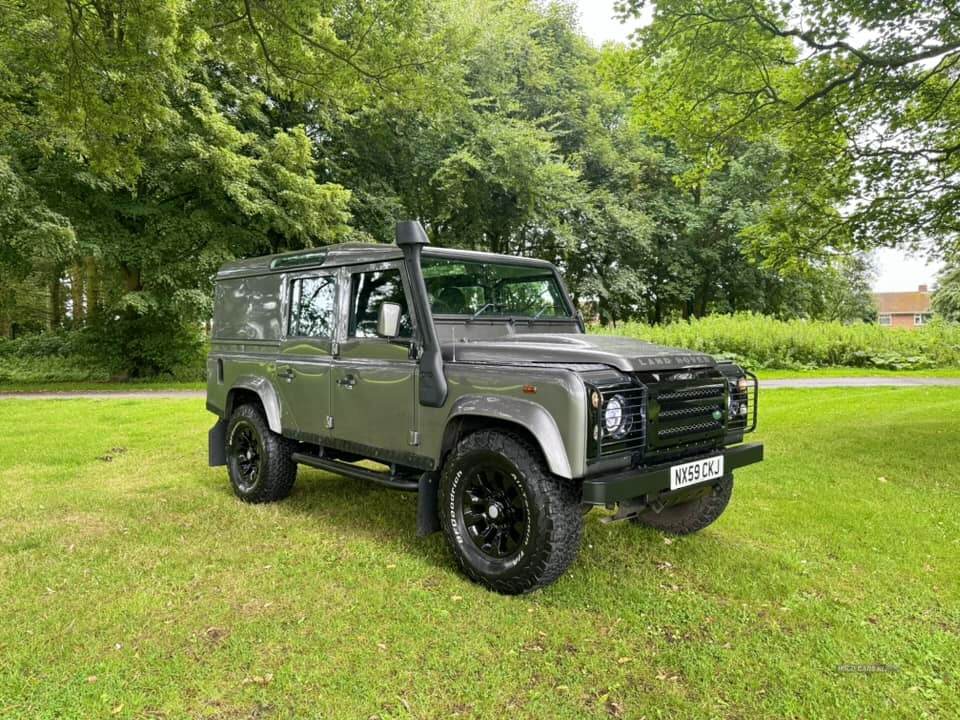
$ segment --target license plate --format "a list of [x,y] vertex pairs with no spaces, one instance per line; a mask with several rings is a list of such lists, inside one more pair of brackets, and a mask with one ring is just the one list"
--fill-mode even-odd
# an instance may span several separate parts
[[675,490],[723,477],[724,457],[721,455],[672,466],[670,470],[670,489]]

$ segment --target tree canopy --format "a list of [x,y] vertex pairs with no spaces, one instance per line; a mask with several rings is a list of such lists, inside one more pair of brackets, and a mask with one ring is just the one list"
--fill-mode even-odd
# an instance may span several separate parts
[[[0,5],[0,336],[41,328],[75,328],[117,372],[146,375],[173,369],[197,348],[210,310],[211,276],[224,260],[346,240],[390,241],[397,219],[419,218],[435,243],[549,258],[565,270],[578,303],[605,323],[635,318],[652,322],[717,312],[754,311],[785,317],[868,318],[870,266],[857,251],[890,240],[890,229],[872,236],[852,220],[847,205],[871,181],[851,139],[817,97],[798,110],[792,107],[833,77],[812,72],[796,38],[772,32],[749,18],[694,27],[679,3],[661,2],[639,49],[613,44],[598,50],[582,36],[570,3],[527,0],[381,0],[320,2],[67,0]],[[771,73],[753,111],[744,89],[753,89],[757,57]],[[947,237],[945,228],[917,222],[919,237]],[[875,223],[883,217],[879,200],[865,210]],[[866,104],[855,122],[866,124]]]
[[[741,141],[771,140],[784,150],[787,163],[785,183],[776,193],[757,236],[789,255],[811,255],[829,246],[919,245],[942,256],[957,248],[960,210],[960,100],[956,92],[960,76],[960,15],[951,2],[864,3],[857,0],[807,0],[779,3],[768,0],[658,0],[653,6],[653,22],[637,30],[634,77],[641,91],[636,115],[659,132],[678,139],[705,169],[722,162]],[[645,1],[629,0],[617,4],[624,17],[639,17]]]

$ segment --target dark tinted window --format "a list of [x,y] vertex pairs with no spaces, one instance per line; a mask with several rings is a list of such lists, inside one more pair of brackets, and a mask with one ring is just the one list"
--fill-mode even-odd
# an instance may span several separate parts
[[307,337],[332,338],[334,333],[335,315],[336,281],[334,276],[314,276],[294,279],[291,284],[290,320],[288,334],[293,337]]
[[401,305],[400,329],[399,333],[400,337],[412,337],[412,327],[399,269],[382,270],[356,273],[351,276],[351,308],[349,328],[349,337],[376,337],[377,325],[380,305],[384,302],[391,302]]

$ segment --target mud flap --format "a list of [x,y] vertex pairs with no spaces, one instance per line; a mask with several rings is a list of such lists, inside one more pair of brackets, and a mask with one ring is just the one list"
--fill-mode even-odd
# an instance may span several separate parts
[[224,419],[220,419],[208,432],[208,465],[211,467],[226,466],[226,434],[227,424]]
[[418,486],[417,529],[417,537],[425,537],[440,530],[438,499],[438,485],[439,475],[435,472],[426,472],[420,475]]

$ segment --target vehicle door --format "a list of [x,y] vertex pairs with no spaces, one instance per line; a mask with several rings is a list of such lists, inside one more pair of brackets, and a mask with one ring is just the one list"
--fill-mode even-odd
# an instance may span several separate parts
[[[404,462],[404,456],[415,452],[418,442],[416,392],[417,364],[414,351],[414,329],[407,292],[399,263],[394,262],[343,268],[341,300],[347,307],[341,316],[346,322],[341,328],[339,355],[334,361],[332,394],[335,437],[347,448],[362,453],[366,452],[382,459]],[[377,328],[380,306],[384,301],[401,305],[399,335],[395,338],[378,337]]]
[[334,269],[329,271],[315,271],[287,276],[285,289],[287,301],[286,325],[276,366],[277,385],[281,399],[281,419],[285,434],[303,440],[314,442],[329,434],[332,423],[331,398],[331,381],[332,361],[336,348],[337,307],[339,273]]

